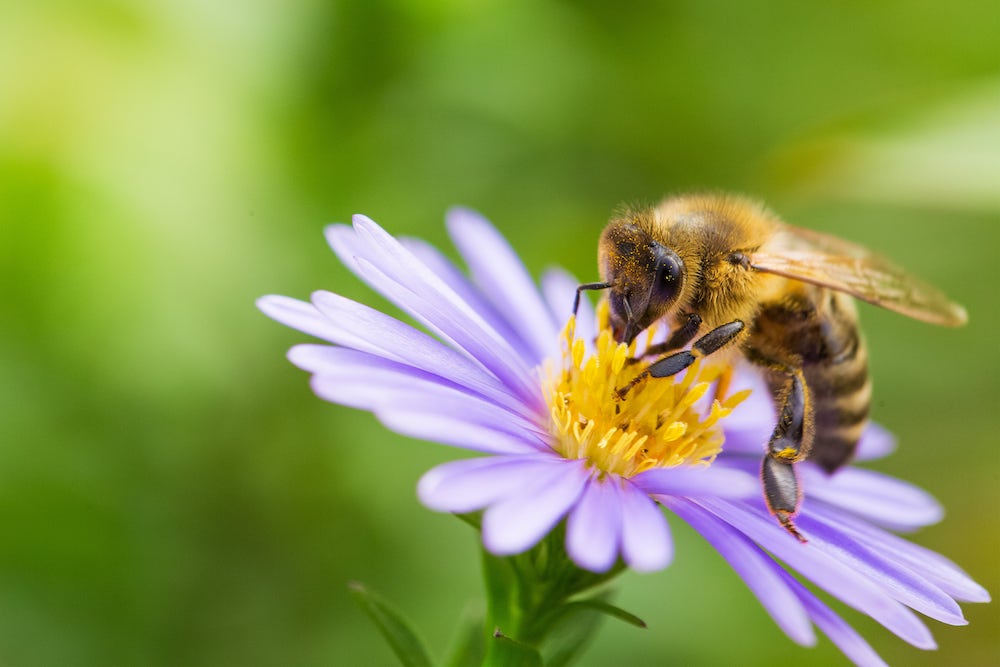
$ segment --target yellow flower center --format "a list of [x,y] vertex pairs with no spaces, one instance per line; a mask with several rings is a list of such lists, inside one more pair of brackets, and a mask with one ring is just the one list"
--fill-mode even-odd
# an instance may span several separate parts
[[[545,394],[551,417],[550,428],[558,452],[568,459],[585,458],[595,470],[629,477],[653,468],[686,465],[709,466],[722,449],[724,435],[718,423],[749,395],[749,389],[724,397],[731,367],[727,365],[709,365],[699,359],[681,375],[669,378],[645,378],[639,381],[622,397],[618,391],[642,373],[649,361],[629,363],[636,350],[636,344],[615,343],[610,329],[607,304],[604,300],[598,309],[599,334],[596,343],[596,353],[588,355],[584,341],[575,336],[575,319],[571,318],[563,332],[563,355],[561,369],[548,368]],[[715,384],[716,394],[707,408],[701,400]],[[646,345],[656,337],[655,325],[646,332]]]

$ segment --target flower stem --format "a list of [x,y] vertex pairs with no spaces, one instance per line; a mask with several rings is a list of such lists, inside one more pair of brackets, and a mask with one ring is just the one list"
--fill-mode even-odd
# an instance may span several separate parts
[[513,642],[526,652],[533,652],[540,656],[556,625],[575,613],[601,611],[597,604],[580,605],[581,600],[603,604],[608,591],[597,591],[592,596],[581,598],[585,593],[605,584],[625,569],[620,563],[606,573],[594,573],[580,569],[566,555],[564,545],[564,529],[560,525],[530,551],[510,557],[498,557],[483,549],[483,573],[488,603],[485,630],[488,646],[496,645],[499,636],[505,640],[503,657],[497,651],[487,650],[486,665],[499,664],[510,659],[508,642]]

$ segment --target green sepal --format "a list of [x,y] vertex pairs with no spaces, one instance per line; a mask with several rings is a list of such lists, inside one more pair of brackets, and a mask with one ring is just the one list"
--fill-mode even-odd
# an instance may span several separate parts
[[498,628],[489,641],[486,657],[483,663],[484,667],[543,667],[542,655],[534,648],[504,635]]
[[482,511],[473,512],[460,514],[455,514],[453,515],[479,532],[481,531]]
[[360,582],[352,582],[347,586],[352,596],[366,614],[371,618],[402,664],[406,667],[431,667],[432,662],[423,644],[402,614],[384,599],[366,588]]

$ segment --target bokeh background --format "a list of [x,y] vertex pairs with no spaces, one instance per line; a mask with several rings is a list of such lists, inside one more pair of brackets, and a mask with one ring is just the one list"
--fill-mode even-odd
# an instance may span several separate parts
[[[322,225],[363,211],[393,231],[447,244],[441,216],[451,204],[471,205],[489,216],[519,249],[533,274],[559,263],[586,280],[596,278],[594,241],[609,213],[621,202],[654,202],[664,194],[698,188],[737,190],[764,198],[789,221],[842,235],[885,252],[945,289],[970,309],[970,326],[946,331],[863,306],[876,386],[874,416],[899,435],[900,450],[875,466],[920,484],[944,502],[948,518],[913,538],[954,559],[996,595],[1000,590],[1000,321],[996,264],[1000,235],[1000,2],[702,3],[503,2],[114,0],[79,2],[0,2],[0,664],[305,665],[393,663],[393,656],[347,595],[346,582],[359,579],[402,606],[440,658],[460,616],[482,606],[475,535],[462,522],[420,508],[413,491],[421,472],[455,452],[386,433],[370,416],[319,402],[283,353],[305,337],[265,319],[252,305],[260,294],[303,296],[320,287],[380,304],[338,264],[322,240]],[[646,632],[608,621],[584,664],[841,664],[845,659],[824,639],[811,651],[786,640],[720,557],[680,522],[673,522],[679,545],[676,562],[662,573],[624,576],[617,600],[650,623]],[[845,614],[892,664],[981,665],[1000,663],[1000,606],[966,605],[969,628],[934,627],[940,651],[919,652],[849,610]]]

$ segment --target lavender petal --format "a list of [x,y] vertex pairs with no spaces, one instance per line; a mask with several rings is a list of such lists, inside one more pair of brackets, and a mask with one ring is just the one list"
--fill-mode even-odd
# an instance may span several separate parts
[[816,547],[801,543],[784,530],[763,508],[752,508],[747,504],[722,500],[698,499],[697,503],[746,535],[816,584],[848,605],[870,616],[899,637],[919,648],[931,648],[934,642],[927,628],[904,606],[887,594],[867,578]]
[[851,661],[860,667],[888,667],[885,663],[864,639],[847,623],[830,609],[805,587],[782,569],[779,574],[786,584],[796,595],[805,607],[811,619]]
[[467,352],[525,400],[533,405],[540,405],[540,392],[532,380],[529,366],[495,330],[430,269],[376,224],[364,216],[355,216],[353,229],[338,225],[327,227],[327,238],[337,255],[367,283],[447,342]]
[[760,494],[760,482],[751,475],[739,470],[716,467],[708,468],[676,468],[657,468],[646,471],[632,477],[631,482],[648,494],[661,494],[671,496],[742,498]]
[[339,331],[318,310],[313,304],[288,297],[277,295],[268,295],[257,300],[256,305],[267,316],[285,325],[329,342],[337,342],[340,337]]
[[516,317],[508,320],[523,340],[530,344],[535,354],[535,363],[558,354],[558,329],[535,284],[517,255],[503,236],[480,215],[467,209],[457,208],[448,212],[446,223],[453,240],[466,262],[474,280],[500,313],[517,313]]
[[885,557],[876,549],[870,549],[849,536],[832,524],[816,520],[812,515],[805,514],[798,517],[798,527],[809,535],[810,544],[865,577],[892,597],[915,610],[949,625],[963,625],[967,624],[957,603],[939,588],[910,570]]
[[747,389],[751,390],[751,394],[721,423],[726,435],[723,456],[728,456],[735,453],[748,454],[759,457],[763,454],[767,442],[777,420],[777,413],[771,393],[759,371],[742,364],[736,367],[730,389],[730,394]]
[[943,516],[943,509],[933,497],[918,487],[878,472],[852,467],[844,468],[829,476],[816,465],[799,465],[799,471],[802,487],[808,490],[809,497],[857,514],[876,524],[902,531],[911,530],[938,522]]
[[521,454],[531,452],[536,453],[546,450],[545,446],[532,439],[520,437],[482,425],[469,422],[462,418],[447,414],[430,414],[419,409],[393,408],[376,408],[373,412],[383,425],[400,434],[414,438],[480,452],[499,454]]
[[877,423],[871,422],[863,433],[855,453],[855,460],[860,461],[879,459],[889,455],[896,449],[896,438],[892,433]]
[[801,645],[812,646],[816,640],[806,611],[799,599],[781,577],[783,569],[742,533],[703,509],[684,499],[663,497],[661,502],[695,529],[723,556],[733,569],[744,581],[777,624],[792,640]]
[[868,547],[930,581],[957,601],[974,602],[990,602],[990,594],[954,563],[940,554],[873,525],[854,515],[826,506],[812,506],[809,513],[819,521],[834,525]]
[[[475,396],[439,383],[437,379],[407,368],[392,368],[393,363],[375,356],[362,363],[314,376],[310,382],[314,392],[323,399],[348,406],[372,411],[388,428],[404,435],[478,451],[497,453],[519,453],[548,451],[547,438],[535,425]],[[342,353],[365,354],[341,348],[329,348]]]
[[351,349],[311,344],[295,345],[288,353],[289,359],[296,365],[315,374],[313,385],[324,399],[362,409],[412,409],[418,406],[433,414],[447,414],[518,436],[534,437],[540,441],[547,440],[547,434],[534,419],[510,412],[503,407],[442,377],[377,356]]
[[531,411],[514,397],[494,376],[473,360],[409,325],[373,309],[330,292],[319,291],[312,294],[313,305],[326,319],[324,339],[337,344],[391,359],[446,378],[474,391],[514,412],[527,416]]
[[523,489],[537,483],[538,478],[548,478],[549,461],[540,461],[538,456],[519,457],[515,456],[491,456],[449,462],[438,466],[425,473],[418,484],[417,493],[422,503],[431,509],[444,512],[465,513],[482,509],[508,496],[520,494]]
[[622,554],[626,563],[633,569],[639,572],[649,572],[665,568],[672,561],[673,545],[667,521],[660,509],[647,494],[628,480],[623,480],[621,486],[615,488],[621,497],[620,502],[622,509]]
[[400,243],[455,291],[458,296],[475,310],[494,330],[515,347],[519,356],[526,359],[531,358],[532,354],[531,350],[505,318],[485,296],[453,262],[434,246],[420,239],[408,237],[399,238]]
[[539,388],[528,367],[516,354],[515,350],[473,312],[463,312],[429,289],[420,291],[418,286],[413,286],[417,291],[412,291],[411,287],[394,280],[364,258],[357,258],[358,263],[362,274],[372,286],[446,342],[464,351],[493,374],[521,400],[533,407],[540,407],[543,403]]
[[619,495],[613,487],[614,482],[593,477],[588,482],[581,497],[567,518],[566,541],[566,549],[569,556],[579,567],[595,572],[607,572],[614,564],[618,557],[620,538],[620,526],[622,519],[622,509],[619,502]]
[[502,556],[519,553],[533,546],[557,524],[577,500],[582,492],[588,476],[583,462],[552,458],[545,461],[545,468],[539,470],[542,474],[528,487],[522,488],[520,493],[510,495],[487,508],[482,517],[482,535],[484,546],[493,554]]

